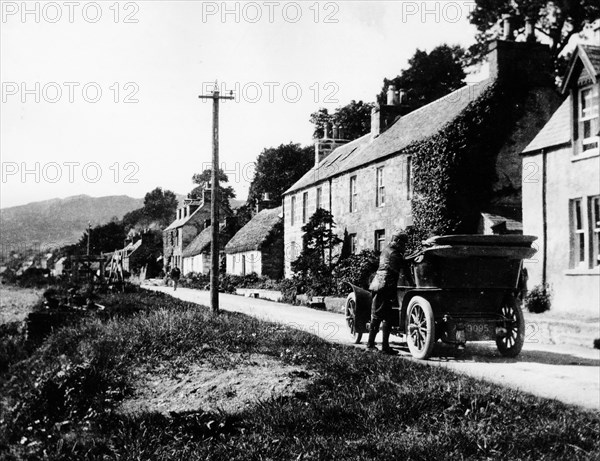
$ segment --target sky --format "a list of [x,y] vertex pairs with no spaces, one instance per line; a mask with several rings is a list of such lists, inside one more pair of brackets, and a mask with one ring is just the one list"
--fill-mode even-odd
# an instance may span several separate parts
[[263,149],[291,142],[311,145],[313,128],[308,116],[323,106],[331,111],[354,100],[374,101],[384,79],[398,75],[417,48],[429,51],[441,43],[471,45],[476,32],[467,19],[474,2],[462,1],[214,2],[192,1],[13,2],[1,0],[0,45],[0,79],[2,83],[2,103],[0,109],[0,153],[2,165],[0,204],[2,208],[48,199],[83,194],[94,196],[123,195],[142,197],[157,186],[183,194],[193,189],[192,174],[210,167],[212,147],[212,103],[197,97],[211,92],[216,80],[220,90],[233,91],[236,99],[220,105],[220,160],[240,200],[245,200],[253,172],[253,162]]

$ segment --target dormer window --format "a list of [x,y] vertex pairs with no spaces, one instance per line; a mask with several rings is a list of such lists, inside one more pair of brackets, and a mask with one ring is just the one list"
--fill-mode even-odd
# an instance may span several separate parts
[[590,85],[579,90],[579,124],[579,136],[581,143],[581,148],[580,152],[584,154],[598,149],[599,143],[599,102],[598,85]]

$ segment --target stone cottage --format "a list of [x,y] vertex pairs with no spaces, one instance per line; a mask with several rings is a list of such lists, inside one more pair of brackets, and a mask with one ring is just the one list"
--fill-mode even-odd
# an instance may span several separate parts
[[[175,266],[183,269],[183,251],[191,242],[206,226],[210,220],[211,210],[211,193],[210,189],[204,189],[202,198],[198,199],[192,198],[188,196],[177,210],[176,218],[163,232],[163,247],[164,267]],[[219,214],[222,219],[233,214],[230,210],[221,207]]]
[[552,309],[598,317],[600,309],[600,122],[599,96],[600,92],[600,47],[579,45],[573,57],[563,84],[564,101],[541,131],[523,152],[523,227],[525,233],[538,236],[538,254],[531,260],[526,262],[530,286],[549,284],[552,295]]
[[[320,148],[323,143],[329,144],[329,139],[317,141],[315,166],[284,194],[285,276],[291,277],[291,263],[301,251],[302,239],[301,228],[318,207],[332,212],[340,234],[346,229],[352,253],[367,249],[381,250],[394,228],[404,228],[413,224],[412,206],[414,191],[415,170],[411,147],[428,140],[435,140],[441,131],[460,118],[471,107],[501,83],[507,95],[514,91],[522,93],[523,104],[519,104],[519,117],[505,136],[497,141],[494,153],[481,152],[493,174],[490,196],[482,209],[472,210],[481,218],[481,212],[506,217],[506,221],[521,220],[521,161],[520,154],[550,117],[561,100],[554,87],[548,47],[532,42],[514,42],[509,38],[493,43],[488,54],[489,78],[476,84],[465,86],[442,98],[409,113],[404,110],[402,93],[391,87],[387,95],[387,104],[375,107],[372,112],[371,133],[329,151]],[[466,172],[466,182],[479,180]],[[512,110],[507,101],[505,109]],[[498,104],[503,104],[502,94]]]
[[282,206],[271,209],[266,209],[259,212],[241,229],[235,235],[225,247],[227,273],[237,275],[244,275],[252,273],[274,279],[282,279],[284,250],[283,237],[283,223]]
[[[183,260],[182,273],[187,274],[191,273],[206,274],[210,272],[212,259],[211,254],[212,228],[208,219],[205,227],[184,249],[182,254]],[[237,220],[233,217],[228,216],[219,226],[219,252],[220,258],[224,258],[224,250],[225,246],[238,229]]]

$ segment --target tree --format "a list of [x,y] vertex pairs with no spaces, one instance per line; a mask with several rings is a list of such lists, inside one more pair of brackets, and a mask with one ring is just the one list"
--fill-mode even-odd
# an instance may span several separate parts
[[300,229],[303,231],[303,247],[302,251],[297,259],[291,263],[292,270],[305,280],[312,280],[320,284],[325,283],[330,279],[333,266],[331,254],[336,246],[342,243],[342,239],[338,237],[334,231],[336,226],[332,215],[329,211],[319,208],[310,218],[308,222]]
[[460,46],[443,44],[435,48],[429,53],[418,49],[408,62],[409,67],[401,72],[398,76],[392,79],[385,78],[382,90],[378,97],[379,104],[385,104],[387,97],[386,95],[389,85],[394,85],[397,90],[405,90],[407,98],[406,102],[408,111],[411,111],[438,99],[463,86],[466,75],[463,69],[463,63],[466,51]]
[[513,25],[518,35],[524,33],[526,18],[530,18],[535,25],[536,32],[550,40],[552,57],[558,61],[559,56],[573,36],[581,32],[585,26],[600,17],[600,5],[597,0],[475,0],[475,7],[470,16],[470,21],[478,30],[476,37],[477,43],[469,49],[469,57],[474,62],[480,61],[487,52],[490,42],[500,37],[502,33],[500,24],[502,15],[508,14],[512,15]]
[[309,171],[314,166],[314,150],[313,146],[303,147],[294,143],[277,146],[279,147],[265,148],[257,157],[254,177],[250,186],[247,206],[253,209],[264,193],[269,193],[272,201],[277,204],[281,203],[283,193]]
[[344,131],[344,138],[350,140],[356,139],[370,132],[371,110],[375,104],[352,100],[350,103],[345,106],[337,108],[333,114],[329,114],[328,109],[322,108],[310,115],[310,122],[316,126],[313,135],[313,139],[319,139],[324,137],[324,125],[326,122],[332,125],[340,125]]
[[[230,200],[235,198],[236,194],[232,186],[222,186],[221,184],[229,182],[229,178],[223,170],[219,168],[218,172],[219,188],[219,201],[223,209],[231,211]],[[212,169],[207,169],[199,174],[197,173],[193,175],[192,180],[194,184],[199,184],[190,193],[191,198],[201,198],[205,190],[211,188],[211,181]]]
[[[120,220],[114,218],[109,223],[102,225],[98,225],[91,229],[90,238],[90,254],[98,254],[102,252],[111,252],[117,249],[123,248],[126,237],[126,233],[124,225]],[[85,231],[77,245],[79,254],[85,255],[87,251],[88,231]]]
[[137,226],[147,227],[152,223],[156,222],[161,227],[165,227],[175,219],[178,202],[176,195],[171,191],[167,190],[163,191],[159,186],[145,195],[143,207],[132,211],[124,215],[123,219],[123,223],[127,231]]

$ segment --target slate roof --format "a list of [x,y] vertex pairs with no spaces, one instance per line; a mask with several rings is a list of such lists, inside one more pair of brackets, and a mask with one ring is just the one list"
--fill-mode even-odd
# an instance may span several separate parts
[[183,218],[174,220],[167,228],[165,228],[163,232],[166,231],[175,229],[180,227],[184,225],[189,221],[191,220],[194,215],[200,211],[203,207],[204,206],[200,206],[189,215]]
[[598,76],[600,75],[600,46],[583,45],[581,46],[586,54],[589,60],[596,72],[595,75]]
[[481,82],[465,86],[402,117],[387,130],[375,138],[368,134],[336,149],[307,173],[288,190],[286,194],[300,190],[327,179],[376,161],[399,152],[414,142],[428,138],[436,133],[462,113],[465,108],[473,101],[480,97],[486,89],[490,87],[495,79],[488,79]]
[[276,225],[282,221],[282,206],[276,208],[263,210],[255,215],[243,228],[238,231],[225,247],[225,252],[229,254],[247,251],[260,250]]
[[571,128],[570,130],[572,100],[570,96],[565,100],[542,129],[524,150],[522,154],[526,155],[534,153],[540,150],[569,143],[571,140]]

